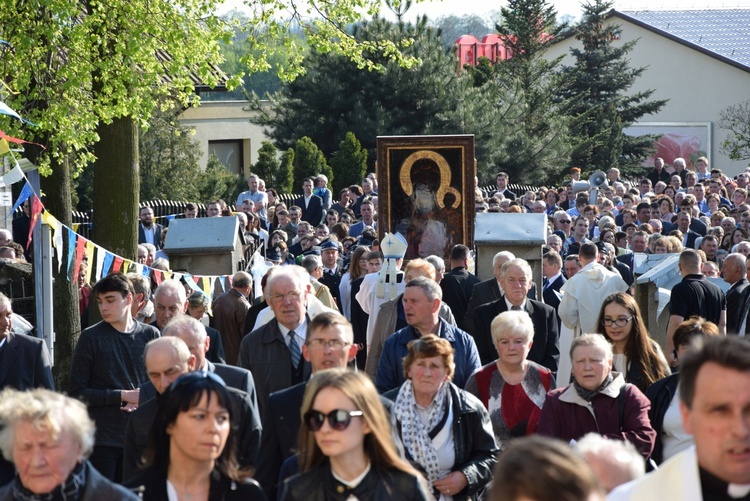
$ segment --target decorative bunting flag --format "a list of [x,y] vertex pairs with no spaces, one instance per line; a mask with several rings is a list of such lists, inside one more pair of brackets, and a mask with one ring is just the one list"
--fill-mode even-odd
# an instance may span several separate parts
[[114,255],[107,251],[104,251],[104,255],[103,262],[101,269],[101,276],[107,276],[112,265],[115,257]]
[[86,274],[86,282],[87,284],[91,283],[91,276],[93,271],[94,263],[94,258],[95,244],[90,241],[86,241],[85,247],[86,247],[85,251],[85,255],[88,263]]
[[31,244],[34,229],[40,219],[40,215],[43,209],[43,206],[39,198],[34,195],[31,206],[30,223],[28,237],[26,245],[27,250]]
[[38,146],[44,150],[46,150],[46,147],[38,143],[33,142],[24,140],[10,136],[5,133],[0,129],[0,137],[8,142],[19,144],[32,144]]
[[16,112],[12,109],[4,102],[0,101],[0,113],[17,119],[24,123],[34,126],[38,126],[38,125],[23,118]]
[[[35,194],[34,193],[33,189],[28,181],[27,181],[21,191],[18,198],[12,208],[11,213],[15,211],[18,207],[30,197]],[[15,168],[7,174],[9,175],[15,171]]]
[[58,261],[58,273],[60,272],[62,263],[63,235],[62,237],[62,225],[52,214],[45,210],[42,215],[42,220],[50,227],[52,232],[51,237],[52,244]]
[[172,278],[173,272],[171,271],[164,271],[163,274],[165,280],[171,280]]
[[73,278],[74,282],[78,280],[80,269],[81,264],[85,253],[86,239],[79,236],[77,242],[76,242],[74,270]]
[[219,278],[219,282],[222,288],[223,292],[226,292],[226,276],[222,276],[220,277]]
[[77,234],[70,229],[70,228],[65,227],[68,232],[68,254],[67,265],[66,269],[68,281],[70,281],[70,273],[74,255],[75,255],[74,251],[76,244]]
[[7,140],[3,139],[0,139],[0,155],[4,155],[10,152],[10,145],[9,145]]
[[102,248],[97,246],[96,261],[96,272],[95,277],[96,283],[102,278],[105,258],[109,253]]
[[163,272],[160,270],[153,270],[154,281],[156,282],[157,286],[158,287],[162,282],[164,277],[163,276]]
[[116,273],[116,272],[120,272],[122,265],[124,261],[123,258],[119,257],[120,256],[115,256],[112,268],[112,271]]
[[134,262],[131,260],[126,259],[124,262],[122,269],[122,273],[124,274],[128,273],[132,265],[134,265]]
[[205,276],[201,278],[201,282],[202,282],[201,286],[205,295],[207,295],[210,299],[211,295],[211,291],[210,293],[211,285],[211,278]]

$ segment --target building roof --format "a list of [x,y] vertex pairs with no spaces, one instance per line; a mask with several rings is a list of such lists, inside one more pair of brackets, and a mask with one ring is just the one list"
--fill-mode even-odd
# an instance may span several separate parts
[[746,71],[750,71],[750,9],[715,9],[709,10],[611,11],[609,15],[616,16],[716,58]]

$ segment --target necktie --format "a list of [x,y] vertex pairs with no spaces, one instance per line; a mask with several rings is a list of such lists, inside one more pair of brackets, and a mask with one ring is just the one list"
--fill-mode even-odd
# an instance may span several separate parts
[[512,311],[521,311],[521,307],[520,306],[516,306],[514,304],[511,308]]
[[301,352],[298,344],[295,338],[296,334],[293,330],[288,333],[289,339],[289,347],[291,359],[292,364],[294,368],[297,368],[301,357]]
[[543,292],[547,288],[549,284],[549,280],[546,278],[544,278],[543,283]]

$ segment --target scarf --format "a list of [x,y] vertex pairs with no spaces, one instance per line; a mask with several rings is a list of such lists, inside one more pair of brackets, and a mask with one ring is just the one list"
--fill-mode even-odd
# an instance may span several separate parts
[[415,400],[412,381],[407,379],[399,391],[396,401],[394,414],[400,425],[401,436],[404,446],[415,462],[423,468],[427,476],[428,481],[432,484],[439,479],[438,454],[432,440],[445,425],[450,396],[448,392],[449,383],[444,383],[438,391],[433,401],[436,405],[431,405],[427,426],[425,426],[417,411],[417,404]]
[[18,475],[14,479],[12,487],[13,497],[14,501],[79,501],[82,497],[86,482],[87,470],[83,463],[78,463],[64,483],[58,486],[52,491],[46,494],[36,494],[30,491],[23,486]]
[[586,389],[579,385],[577,381],[574,380],[573,384],[576,391],[579,396],[588,402],[591,402],[595,396],[596,396],[612,382],[614,378],[611,371],[607,376],[602,384],[598,388],[594,390],[590,390]]

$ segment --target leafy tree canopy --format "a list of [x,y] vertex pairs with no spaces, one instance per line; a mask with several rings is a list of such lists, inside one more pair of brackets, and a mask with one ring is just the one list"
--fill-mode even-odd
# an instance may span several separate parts
[[729,131],[729,137],[722,142],[721,151],[733,160],[750,160],[750,100],[744,102],[733,105],[723,110],[720,114],[719,126]]

